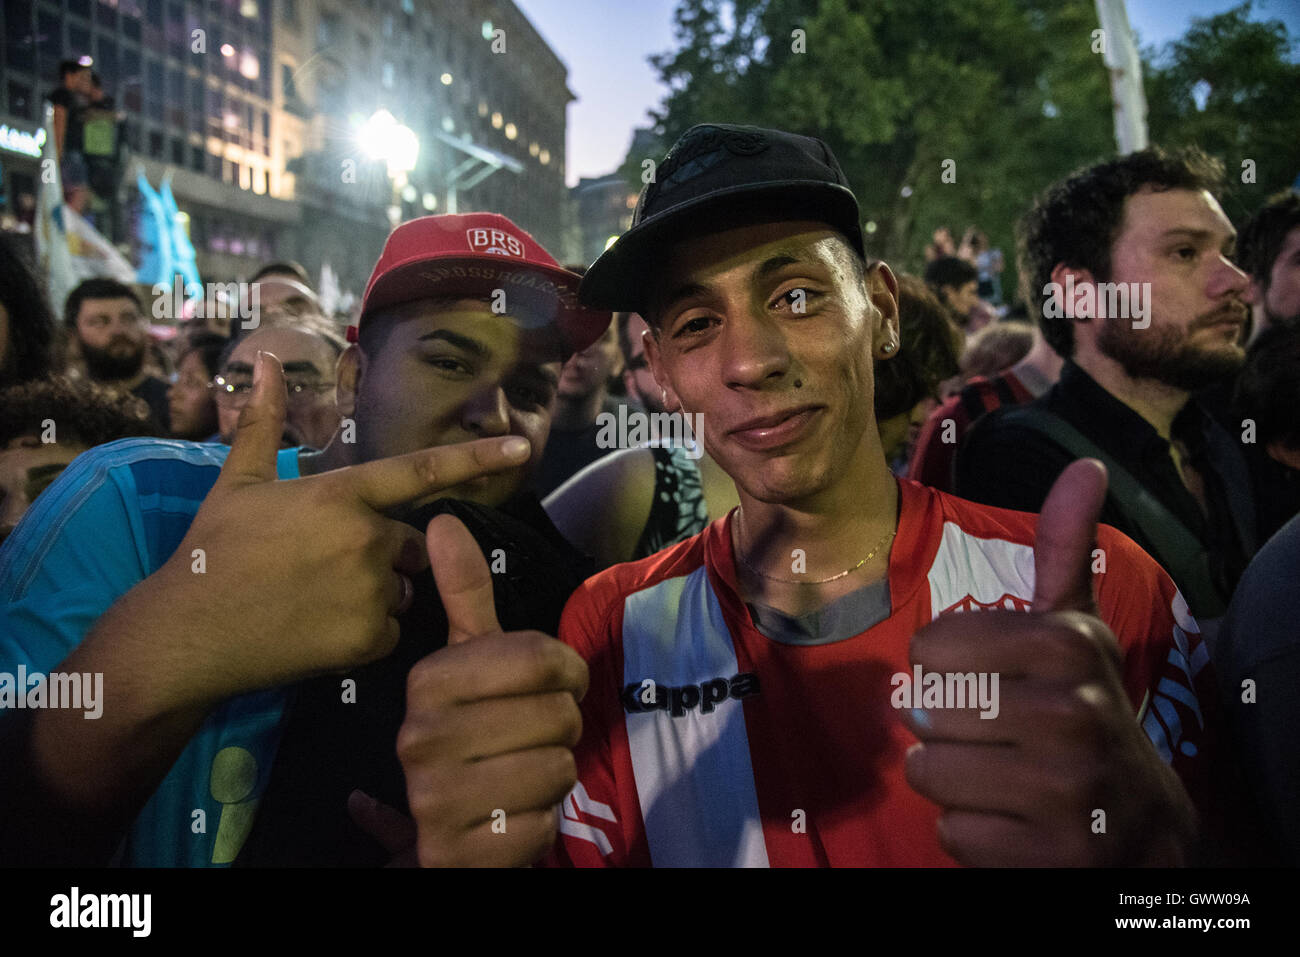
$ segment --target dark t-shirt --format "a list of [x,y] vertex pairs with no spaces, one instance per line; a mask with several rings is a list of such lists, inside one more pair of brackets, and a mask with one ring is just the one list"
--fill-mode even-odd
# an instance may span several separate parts
[[[235,866],[380,866],[393,856],[352,822],[346,807],[349,794],[356,788],[405,814],[409,811],[404,773],[394,747],[405,713],[406,680],[412,666],[447,643],[447,621],[430,570],[413,579],[415,594],[411,607],[400,617],[401,635],[395,651],[386,658],[345,675],[328,675],[298,684],[255,823]],[[489,562],[494,568],[494,599],[498,620],[505,631],[532,629],[557,635],[561,612],[572,593],[595,567],[562,538],[533,496],[523,494],[500,510],[457,500],[440,500],[418,510],[405,522],[423,531],[434,514],[451,513],[465,523]],[[345,701],[341,684],[346,677],[355,680],[354,701]]]
[[1266,840],[1260,844],[1277,859],[1267,863],[1300,866],[1300,714],[1300,556],[1300,516],[1296,516],[1262,548],[1242,578],[1217,638],[1214,661],[1230,728],[1245,777],[1247,793],[1253,796],[1260,810]]
[[83,144],[82,140],[83,118],[84,108],[76,95],[71,91],[60,86],[50,94],[49,100],[53,105],[64,108],[68,111],[68,115],[64,138],[64,153],[71,151],[81,152]]
[[[1240,447],[1252,479],[1252,488],[1258,509],[1257,542],[1266,543],[1294,516],[1300,513],[1300,473],[1274,460],[1259,441],[1250,442],[1242,441]],[[1197,393],[1196,398],[1203,408],[1219,422],[1230,435],[1243,436],[1245,427],[1245,416],[1234,404],[1233,391],[1236,381],[1234,376]]]
[[[1226,604],[1257,543],[1258,518],[1249,475],[1239,446],[1195,399],[1188,402],[1172,424],[1172,436],[1185,444],[1189,462],[1204,482],[1206,512],[1181,480],[1169,445],[1139,414],[1097,384],[1084,370],[1067,360],[1058,383],[1033,405],[1061,417],[1127,470],[1207,549],[1219,608]],[[1038,513],[1051,487],[1075,456],[1030,427],[1003,422],[1008,409],[998,409],[978,419],[958,452],[955,464],[955,491],[959,496],[984,504]],[[1171,563],[1131,521],[1113,493],[1108,495],[1100,520],[1123,531],[1168,568]],[[1197,608],[1215,605],[1215,596],[1198,596],[1186,581],[1176,581],[1196,614],[1210,618]]]
[[[593,423],[580,430],[569,431],[551,428],[544,455],[533,478],[533,488],[539,498],[544,498],[578,472],[616,449],[599,447],[597,441],[601,431],[599,423]],[[599,414],[608,413],[616,415],[622,402],[613,396],[606,396]],[[629,401],[629,411],[639,407]]]

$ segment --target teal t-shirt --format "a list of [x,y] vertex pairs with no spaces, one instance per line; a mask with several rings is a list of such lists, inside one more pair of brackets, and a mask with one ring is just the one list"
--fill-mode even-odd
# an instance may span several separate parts
[[[228,446],[155,439],[129,439],[102,445],[79,456],[35,502],[0,549],[0,673],[49,673],[71,654],[97,620],[116,600],[163,565],[178,548],[202,502],[214,484],[229,451]],[[286,691],[274,689],[234,698],[214,710],[177,759],[128,832],[121,861],[125,866],[228,866],[239,853],[269,778],[285,712]],[[279,452],[278,473],[280,479],[298,478],[298,448]]]

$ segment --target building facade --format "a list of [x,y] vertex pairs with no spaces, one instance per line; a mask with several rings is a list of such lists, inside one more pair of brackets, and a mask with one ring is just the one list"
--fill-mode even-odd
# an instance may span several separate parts
[[571,192],[583,263],[590,264],[619,236],[630,227],[640,191],[630,185],[624,171],[630,168],[640,170],[644,159],[658,160],[663,151],[657,138],[649,128],[633,129],[633,138],[621,170],[600,177],[582,178]]
[[[560,243],[568,213],[564,181],[568,70],[511,0],[469,0],[459,4],[414,0],[3,0],[0,70],[0,151],[6,199],[17,210],[39,185],[39,156],[28,155],[42,125],[44,100],[58,84],[59,61],[88,55],[123,118],[121,131],[129,151],[117,202],[130,209],[139,168],[155,185],[167,176],[191,230],[204,280],[245,279],[267,259],[298,259],[314,277],[328,262],[345,288],[360,292],[394,219],[458,209],[502,211],[549,246]],[[414,168],[393,178],[385,160],[366,139],[367,121],[382,110],[412,131],[420,146]]]

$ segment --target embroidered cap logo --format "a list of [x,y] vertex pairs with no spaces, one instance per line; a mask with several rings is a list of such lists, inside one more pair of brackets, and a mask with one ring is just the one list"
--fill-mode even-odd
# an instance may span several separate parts
[[524,244],[520,239],[502,230],[477,227],[466,231],[467,242],[471,251],[524,258]]
[[643,207],[650,204],[656,196],[694,178],[727,157],[723,150],[737,156],[752,156],[764,151],[770,146],[766,136],[758,132],[743,132],[710,126],[703,126],[694,129],[677,144],[660,166],[657,180],[645,187]]

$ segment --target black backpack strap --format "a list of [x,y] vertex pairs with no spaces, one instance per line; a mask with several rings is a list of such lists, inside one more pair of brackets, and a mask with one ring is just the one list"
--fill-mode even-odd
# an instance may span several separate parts
[[999,398],[1001,406],[1014,406],[1020,404],[1020,400],[1016,396],[1014,392],[1011,388],[1004,375],[998,375],[991,380]]
[[1210,566],[1210,557],[1204,546],[1186,526],[1123,466],[1064,419],[1034,405],[1022,405],[1003,413],[1002,422],[1034,431],[1044,436],[1076,458],[1094,458],[1103,462],[1108,471],[1110,499],[1132,527],[1152,546],[1153,556],[1170,574],[1189,603],[1194,615],[1206,618],[1218,618],[1226,612],[1226,603],[1217,586]]
[[967,384],[959,394],[959,401],[966,414],[968,422],[972,424],[987,412],[983,400],[981,391],[977,385]]

